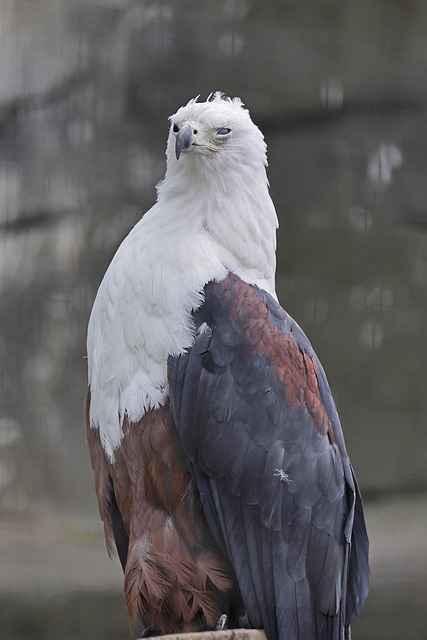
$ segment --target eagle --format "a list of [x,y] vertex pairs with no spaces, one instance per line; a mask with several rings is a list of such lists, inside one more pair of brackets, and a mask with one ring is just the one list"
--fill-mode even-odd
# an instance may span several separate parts
[[276,212],[269,194],[265,139],[240,100],[215,92],[202,102],[195,97],[170,117],[165,179],[157,186],[157,201],[123,240],[104,276],[95,299],[88,326],[88,388],[86,400],[86,428],[98,502],[110,555],[116,548],[124,573],[124,590],[130,620],[139,620],[149,635],[243,627],[264,629],[268,640],[342,640],[350,638],[350,623],[360,613],[368,593],[368,540],[361,497],[344,442],[342,428],[324,371],[302,328],[280,307],[275,290]]

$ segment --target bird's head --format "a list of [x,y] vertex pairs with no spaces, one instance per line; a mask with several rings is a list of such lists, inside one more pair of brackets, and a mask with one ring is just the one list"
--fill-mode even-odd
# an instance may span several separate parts
[[197,98],[190,100],[188,104],[180,108],[170,119],[170,129],[167,148],[168,171],[191,169],[198,167],[205,167],[209,170],[227,170],[234,166],[242,166],[255,165],[259,167],[266,167],[266,147],[262,133],[252,121],[248,112],[239,98],[227,98],[220,91],[208,96],[207,102],[198,102]]
[[255,283],[274,295],[276,231],[278,223],[274,206],[270,196],[266,168],[266,146],[263,135],[255,124],[239,98],[228,98],[216,91],[203,103],[194,98],[170,117],[170,128],[167,146],[167,168],[164,180],[157,185],[158,197],[155,210],[162,224],[168,223],[176,239],[176,234],[181,231],[185,234],[185,242],[194,237],[202,238],[217,255],[221,263],[247,281]]

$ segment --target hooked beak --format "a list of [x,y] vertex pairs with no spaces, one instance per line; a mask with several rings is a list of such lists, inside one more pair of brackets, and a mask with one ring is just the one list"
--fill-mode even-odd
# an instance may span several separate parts
[[192,126],[189,124],[184,124],[181,128],[177,136],[176,140],[175,151],[177,160],[179,159],[182,152],[190,147],[194,143],[195,139],[193,132]]

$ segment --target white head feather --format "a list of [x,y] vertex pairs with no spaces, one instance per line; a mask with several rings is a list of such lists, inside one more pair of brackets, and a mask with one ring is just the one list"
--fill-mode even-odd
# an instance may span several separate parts
[[[165,404],[168,396],[166,368],[168,355],[180,355],[191,346],[194,336],[191,314],[203,302],[203,286],[211,280],[221,280],[231,271],[275,295],[274,278],[277,217],[268,192],[266,146],[261,132],[252,122],[240,99],[229,99],[216,92],[204,103],[193,99],[172,117],[166,153],[167,167],[165,178],[159,186],[157,202],[143,217],[120,246],[101,283],[90,318],[88,332],[89,383],[91,392],[91,425],[100,429],[104,449],[112,461],[123,436],[121,425],[126,414],[131,422],[139,420],[147,410]],[[176,140],[183,128],[191,134],[192,143],[176,158]]]

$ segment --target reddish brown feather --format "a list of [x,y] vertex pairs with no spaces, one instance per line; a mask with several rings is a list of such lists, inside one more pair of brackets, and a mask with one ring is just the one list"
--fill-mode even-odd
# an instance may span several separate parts
[[145,624],[163,633],[197,630],[214,627],[222,613],[226,612],[234,585],[231,569],[216,547],[206,523],[172,420],[169,405],[148,413],[137,423],[131,424],[125,419],[123,427],[125,435],[112,463],[106,459],[99,437],[99,429],[89,427],[90,391],[86,403],[86,425],[100,513],[104,523],[108,549],[112,550],[114,546],[111,487],[114,487],[114,496],[129,538],[129,546],[125,570],[125,594],[130,618],[141,617]]
[[275,371],[277,377],[285,386],[286,400],[291,408],[296,410],[305,402],[308,410],[312,415],[315,426],[322,435],[327,435],[332,442],[334,438],[332,425],[322,402],[314,359],[300,348],[291,331],[285,334],[281,333],[279,329],[274,323],[267,307],[262,301],[254,289],[231,273],[222,284],[225,298],[229,302],[231,318],[239,322],[249,343],[253,346],[253,356],[267,357]]
[[94,469],[95,483],[95,489],[98,501],[100,515],[103,522],[107,548],[109,555],[113,555],[115,551],[115,547],[112,522],[111,479],[109,468],[101,443],[99,435],[99,430],[90,428],[90,420],[89,416],[90,404],[90,391],[88,389],[85,400],[85,419],[87,438],[90,453],[92,469]]

